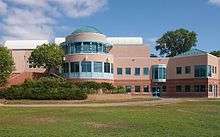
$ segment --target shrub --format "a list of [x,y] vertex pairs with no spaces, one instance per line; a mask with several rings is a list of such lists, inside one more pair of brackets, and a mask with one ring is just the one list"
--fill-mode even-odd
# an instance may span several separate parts
[[82,100],[87,98],[87,95],[85,91],[80,89],[79,87],[71,83],[64,80],[51,77],[44,77],[38,80],[33,80],[25,81],[25,83],[19,86],[13,86],[7,89],[3,92],[0,95],[1,98],[10,99],[26,99],[45,100],[62,100],[60,99],[69,100]]
[[122,94],[126,93],[126,89],[125,88],[120,86],[121,87],[117,87],[112,90],[112,94]]

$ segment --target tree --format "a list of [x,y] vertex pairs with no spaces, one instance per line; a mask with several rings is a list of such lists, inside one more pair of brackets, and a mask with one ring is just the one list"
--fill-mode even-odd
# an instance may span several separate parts
[[9,77],[13,70],[13,66],[14,64],[12,56],[10,51],[5,47],[0,47],[0,86],[4,85]]
[[49,73],[51,69],[56,69],[60,67],[62,65],[63,61],[64,53],[62,49],[57,45],[54,43],[50,43],[48,44],[44,44],[40,46],[39,46],[35,49],[34,49],[29,58],[29,63],[34,67],[42,67],[46,68]]
[[193,47],[196,46],[197,40],[197,34],[194,32],[193,31],[191,32],[185,29],[181,29],[183,28],[173,31],[169,31],[164,34],[161,38],[156,41],[157,44],[155,48],[156,48],[157,51],[160,50],[160,55],[164,55],[168,57],[172,57],[182,53],[188,51]]
[[220,50],[216,51],[213,51],[209,53],[215,56],[220,57]]

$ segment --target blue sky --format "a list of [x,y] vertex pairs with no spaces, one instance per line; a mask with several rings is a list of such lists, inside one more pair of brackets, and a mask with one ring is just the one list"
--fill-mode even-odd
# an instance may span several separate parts
[[0,40],[15,39],[52,39],[55,37],[62,37],[72,32],[76,28],[82,26],[94,26],[96,27],[105,34],[109,36],[142,36],[146,42],[150,44],[152,49],[154,41],[158,38],[161,37],[164,32],[181,28],[185,28],[194,31],[198,34],[198,48],[204,50],[210,51],[220,49],[219,41],[220,37],[220,0],[62,0],[38,0],[38,3],[34,0],[0,0]]

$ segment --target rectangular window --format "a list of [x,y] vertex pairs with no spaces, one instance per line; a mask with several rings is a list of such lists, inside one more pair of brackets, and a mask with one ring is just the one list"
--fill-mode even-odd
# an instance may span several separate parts
[[182,92],[182,86],[181,85],[177,85],[176,88],[176,92]]
[[145,67],[144,69],[143,67],[143,75],[149,75],[149,68]]
[[69,63],[67,62],[66,61],[63,65],[63,69],[64,73],[69,73]]
[[204,85],[200,85],[200,92],[205,92],[206,90],[206,86]]
[[79,62],[72,62],[70,63],[71,67],[71,72],[79,72]]
[[102,62],[94,62],[94,72],[101,72],[102,74]]
[[104,72],[106,73],[110,73],[110,63],[105,62],[104,65]]
[[83,61],[82,63],[81,61],[82,72],[91,72],[91,62],[87,61]]
[[190,92],[191,90],[191,86],[189,85],[185,85],[185,92]]
[[99,53],[103,52],[103,47],[101,43],[98,43],[97,46],[97,52]]
[[185,69],[185,74],[190,74],[191,72],[191,66],[186,66]]
[[144,92],[149,92],[149,86],[144,86],[143,89],[144,87]]
[[122,68],[117,68],[117,73],[118,75],[122,75]]
[[182,74],[182,67],[177,67],[176,70],[177,75],[178,74]]
[[200,86],[199,85],[195,85],[194,88],[194,92],[200,92]]
[[135,86],[135,92],[140,92],[140,86]]
[[127,92],[131,92],[131,86],[127,86],[125,87],[126,91]]
[[217,67],[215,67],[215,75],[217,72]]
[[209,85],[209,92],[213,92],[213,86],[211,85]]
[[81,47],[82,43],[83,42],[76,42],[75,45],[75,52],[77,53],[81,53],[81,49],[82,45]]
[[131,75],[131,68],[126,68],[125,71],[126,75]]
[[135,68],[135,74],[136,76],[140,75],[140,68]]
[[212,73],[212,69],[210,65],[209,66],[205,65],[196,65],[195,68],[195,77],[207,78],[205,77],[210,76],[212,75],[211,71]]

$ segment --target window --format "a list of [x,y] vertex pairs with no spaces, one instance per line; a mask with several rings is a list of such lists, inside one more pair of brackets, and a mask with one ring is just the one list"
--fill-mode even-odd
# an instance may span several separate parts
[[100,73],[104,72],[102,70],[102,62],[94,62],[94,72],[102,72]]
[[185,69],[185,74],[190,74],[191,72],[191,66],[186,66]]
[[127,75],[131,75],[131,68],[126,68],[125,71],[126,76]]
[[135,86],[135,92],[140,92],[140,86]]
[[117,68],[117,73],[118,75],[122,75],[122,68]]
[[103,51],[102,49],[103,47],[101,43],[100,43],[98,44],[97,45],[97,52],[99,52],[99,53]]
[[178,74],[182,74],[182,67],[177,67],[176,70],[177,75]]
[[177,85],[176,88],[176,92],[182,92],[182,86],[181,85]]
[[162,92],[166,92],[166,86],[162,86]]
[[209,92],[213,92],[213,86],[211,85],[209,85]]
[[205,92],[206,90],[206,86],[204,85],[200,85],[200,92]]
[[190,92],[191,90],[191,86],[189,85],[185,85],[185,92]]
[[131,86],[127,86],[125,87],[126,91],[127,92],[131,92]]
[[90,53],[91,52],[90,47],[90,42],[83,42],[82,51],[84,53]]
[[135,68],[135,75],[140,75],[140,68]]
[[215,67],[215,75],[217,72],[217,67]]
[[91,62],[86,61],[82,61],[84,62],[81,62],[82,72],[91,72]]
[[196,65],[195,68],[195,77],[199,77],[204,78],[205,76],[205,78],[209,76],[211,77],[212,75],[212,68],[209,64],[209,66],[205,65]]
[[104,63],[104,72],[106,73],[110,73],[110,63],[106,63],[108,62]]
[[63,64],[63,69],[64,73],[69,73],[69,63],[67,62]]
[[166,79],[166,67],[162,66],[158,66],[160,67],[157,66],[155,67],[153,67],[152,71],[152,75],[153,79]]
[[71,72],[79,72],[79,62],[72,62],[70,63],[71,67]]
[[149,86],[144,86],[143,89],[144,87],[144,92],[149,92]]
[[114,67],[112,62],[111,64],[111,72],[113,75],[114,71]]
[[82,48],[81,44],[83,43],[79,42],[76,42],[75,45],[75,51],[76,53],[80,53],[81,51],[81,46]]
[[144,69],[143,67],[143,75],[149,75],[149,68],[145,67]]
[[195,85],[194,88],[194,92],[200,92],[200,88],[199,90],[200,86],[199,85]]

